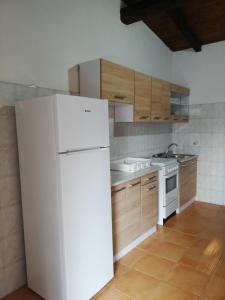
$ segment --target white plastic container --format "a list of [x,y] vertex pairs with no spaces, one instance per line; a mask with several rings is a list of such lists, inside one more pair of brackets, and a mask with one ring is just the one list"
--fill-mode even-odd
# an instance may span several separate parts
[[128,157],[126,158],[114,161],[111,162],[111,170],[114,170],[126,172],[135,172],[144,169],[149,168],[151,165],[151,159],[149,159]]

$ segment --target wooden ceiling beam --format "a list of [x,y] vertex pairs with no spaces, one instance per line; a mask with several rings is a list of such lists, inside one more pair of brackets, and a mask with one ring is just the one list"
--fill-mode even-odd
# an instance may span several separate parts
[[[170,17],[179,29],[185,38],[189,43],[192,48],[197,52],[200,52],[202,49],[202,44],[194,33],[189,26],[185,16],[182,10],[179,6],[174,6],[167,9],[167,12]],[[172,1],[175,5],[177,1],[176,0],[172,0]]]
[[121,20],[124,24],[128,25],[142,20],[143,22],[146,18],[150,18],[153,15],[159,14],[163,12],[167,13],[170,18],[171,18],[190,45],[193,49],[197,52],[201,51],[202,45],[201,43],[189,26],[185,16],[182,9],[182,2],[185,2],[185,0],[139,0],[138,2],[135,0],[126,0],[124,1],[128,6],[121,8],[120,12]]
[[178,0],[174,3],[169,0],[143,0],[136,2],[135,0],[134,4],[129,5],[129,3],[133,3],[133,1],[131,2],[127,0],[123,1],[129,6],[125,7],[121,7],[120,14],[121,20],[124,24],[128,25],[139,21],[146,17],[157,14],[170,8],[175,8],[181,4],[185,0]]

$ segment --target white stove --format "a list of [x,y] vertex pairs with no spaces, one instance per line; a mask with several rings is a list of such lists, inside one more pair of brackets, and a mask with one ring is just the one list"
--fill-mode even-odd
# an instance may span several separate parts
[[174,212],[177,210],[178,206],[179,195],[178,188],[178,164],[176,159],[170,158],[153,158],[151,164],[152,165],[161,167],[161,170],[159,172],[159,194],[158,217],[158,224],[163,225],[163,221]]

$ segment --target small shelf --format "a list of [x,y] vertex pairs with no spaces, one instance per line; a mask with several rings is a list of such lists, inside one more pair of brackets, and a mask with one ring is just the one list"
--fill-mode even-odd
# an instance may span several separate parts
[[171,85],[170,108],[171,106],[171,118],[173,122],[187,122],[189,118],[189,90],[185,88],[174,85]]

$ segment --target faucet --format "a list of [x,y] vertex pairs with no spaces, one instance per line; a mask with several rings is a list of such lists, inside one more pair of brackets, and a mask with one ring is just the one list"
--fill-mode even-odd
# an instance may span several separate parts
[[166,153],[166,157],[168,157],[169,153],[171,153],[170,149],[173,145],[174,146],[178,147],[178,144],[174,143],[171,143],[168,147]]

